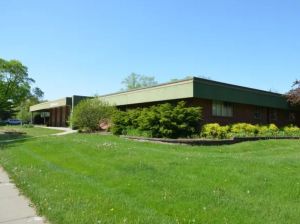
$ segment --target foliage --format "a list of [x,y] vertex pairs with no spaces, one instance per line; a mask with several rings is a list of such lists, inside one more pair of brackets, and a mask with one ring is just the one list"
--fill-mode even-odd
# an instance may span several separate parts
[[286,95],[288,102],[293,106],[300,106],[300,80],[297,80],[293,83],[292,88]]
[[259,133],[258,126],[252,125],[253,124],[241,123],[236,123],[238,124],[233,124],[230,129],[230,132],[235,136],[255,136]]
[[134,73],[131,73],[130,75],[125,78],[122,82],[122,83],[125,87],[125,90],[138,89],[136,88],[148,87],[153,86],[157,84],[157,82],[153,76],[147,76]]
[[296,126],[292,125],[288,125],[290,126],[287,126],[283,128],[284,133],[288,136],[300,136],[300,128]]
[[211,124],[206,124],[202,126],[201,132],[201,136],[207,138],[219,138],[219,139],[235,137],[250,137],[261,136],[265,137],[286,136],[300,136],[300,129],[296,126],[291,125],[284,127],[280,129],[274,124],[264,125],[255,125],[244,123],[240,123],[234,124],[230,126],[226,125],[227,126],[221,126],[217,123],[209,123]]
[[28,71],[27,67],[20,62],[16,60],[12,60],[8,61],[0,58],[0,119],[4,119],[12,117],[17,111],[16,108],[19,104],[30,96],[31,84],[34,83],[34,80],[28,76]]
[[211,124],[206,124],[202,126],[201,135],[202,137],[211,138],[218,138],[223,139],[228,137],[228,132],[230,128],[229,126],[221,126],[217,123],[209,123]]
[[17,108],[18,113],[17,111],[16,117],[19,119],[24,123],[29,123],[31,120],[31,112],[29,111],[30,107],[31,106],[39,103],[42,102],[42,99],[44,95],[44,92],[39,88],[37,87],[32,89],[30,96],[28,96],[28,98],[21,102]]
[[196,133],[201,115],[201,107],[187,107],[183,101],[182,101],[174,105],[168,103],[156,105],[146,108],[139,108],[126,111],[120,111],[114,114],[113,119],[113,126],[112,130],[114,134],[126,134],[128,129],[136,129],[144,133],[148,133],[152,137],[165,137],[169,138],[188,137]]
[[99,124],[104,121],[109,123],[111,119],[112,114],[114,113],[115,109],[112,105],[111,107],[107,102],[102,101],[98,98],[94,98],[92,99],[88,99],[80,101],[78,105],[76,105],[73,112],[71,117],[70,122],[71,123],[73,128],[77,128],[82,131],[93,132],[91,131],[96,131],[100,129]]

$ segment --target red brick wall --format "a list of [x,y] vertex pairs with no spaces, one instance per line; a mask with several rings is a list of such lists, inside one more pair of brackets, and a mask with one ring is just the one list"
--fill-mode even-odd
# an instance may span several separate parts
[[60,107],[58,108],[53,108],[49,110],[50,113],[49,126],[63,127],[67,126],[67,121],[70,115],[70,108],[68,107]]
[[[300,112],[296,114],[296,121],[293,122],[289,120],[289,111],[285,110],[275,109],[277,116],[277,120],[272,120],[270,114],[273,109],[262,107],[258,107],[251,105],[241,104],[237,104],[233,103],[233,117],[220,117],[212,115],[212,100],[201,99],[193,98],[189,98],[184,100],[190,106],[202,106],[202,116],[203,120],[200,124],[211,123],[218,123],[222,125],[231,124],[241,122],[256,124],[266,124],[273,123],[281,127],[292,123],[300,125]],[[145,107],[153,105],[160,103],[166,103],[164,102],[158,102],[154,103],[139,104],[133,105],[120,107],[120,108],[127,109],[139,107]],[[255,120],[254,112],[259,108],[260,114],[260,118]],[[174,104],[180,100],[167,101]]]

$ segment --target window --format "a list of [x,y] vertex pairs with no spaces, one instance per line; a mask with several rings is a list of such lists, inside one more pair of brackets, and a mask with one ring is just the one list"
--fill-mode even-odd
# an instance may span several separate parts
[[215,116],[232,117],[233,115],[233,107],[231,103],[224,102],[220,101],[213,101],[212,108],[212,115]]

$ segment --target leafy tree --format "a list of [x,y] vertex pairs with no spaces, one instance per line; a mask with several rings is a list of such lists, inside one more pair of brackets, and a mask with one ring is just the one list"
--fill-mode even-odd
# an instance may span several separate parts
[[125,86],[125,90],[138,89],[136,88],[148,87],[156,85],[158,83],[153,76],[147,76],[134,73],[131,73],[130,75],[125,78],[122,82],[122,84]]
[[28,71],[27,67],[17,60],[13,60],[7,61],[3,59],[0,59],[0,119],[4,119],[8,118],[12,116],[17,112],[16,107],[27,98],[31,95],[31,84],[34,83],[34,80],[28,76]]
[[41,103],[44,95],[44,93],[40,88],[36,87],[31,90],[31,94],[28,98],[21,102],[19,106],[17,108],[17,112],[18,110],[16,117],[22,121],[22,122],[27,123],[31,121],[31,112],[29,111],[30,107],[31,106],[36,104]]
[[286,95],[288,102],[293,106],[300,106],[300,80],[297,80],[293,83],[292,88]]

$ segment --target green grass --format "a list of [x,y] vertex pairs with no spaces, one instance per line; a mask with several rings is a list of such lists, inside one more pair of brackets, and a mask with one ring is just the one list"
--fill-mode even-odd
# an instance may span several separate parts
[[205,147],[197,147],[137,142],[123,139],[113,136],[107,136],[80,134],[73,135],[40,138],[3,145],[0,151],[0,163],[9,173],[23,193],[29,197],[35,205],[39,213],[46,216],[52,224],[133,223],[238,223],[300,223],[300,140],[276,140],[249,142],[227,146]]
[[7,140],[16,139],[20,139],[34,137],[52,134],[62,132],[59,130],[55,130],[43,128],[39,128],[16,126],[0,126],[0,141]]

